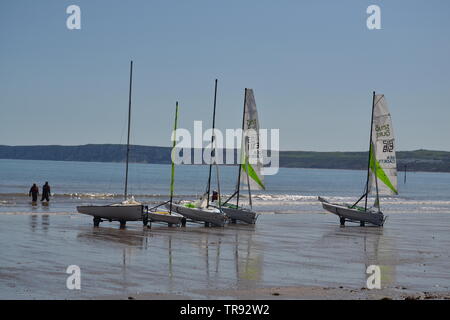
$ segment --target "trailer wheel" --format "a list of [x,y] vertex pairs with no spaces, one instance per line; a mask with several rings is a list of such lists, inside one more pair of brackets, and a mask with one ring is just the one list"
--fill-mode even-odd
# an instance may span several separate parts
[[99,225],[101,221],[101,219],[97,217],[94,217],[93,219],[94,227],[99,227]]
[[364,221],[360,221],[360,226],[363,227],[365,226],[365,222]]
[[146,226],[147,226],[147,225],[149,221],[148,217],[146,214],[143,218],[143,225]]
[[122,220],[118,221],[120,222],[120,228],[125,228],[126,224],[126,220]]
[[231,223],[234,224],[236,224],[236,219],[231,219]]
[[345,218],[341,217],[340,218],[340,224],[341,226],[345,226]]
[[185,217],[184,216],[181,220],[181,224],[183,228],[184,227],[186,226],[186,222],[187,222]]

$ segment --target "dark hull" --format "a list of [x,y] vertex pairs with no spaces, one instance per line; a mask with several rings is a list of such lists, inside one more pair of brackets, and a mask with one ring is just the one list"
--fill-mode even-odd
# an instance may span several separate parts
[[362,223],[369,223],[378,226],[383,226],[385,220],[385,216],[380,212],[366,211],[362,211],[355,209],[349,208],[343,205],[330,203],[324,199],[319,197],[319,201],[321,201],[323,208],[328,211],[339,216],[342,219],[341,222],[346,221]]
[[255,224],[259,215],[255,212],[247,209],[240,208],[238,209],[234,208],[222,207],[222,211],[232,220],[237,220],[250,224]]

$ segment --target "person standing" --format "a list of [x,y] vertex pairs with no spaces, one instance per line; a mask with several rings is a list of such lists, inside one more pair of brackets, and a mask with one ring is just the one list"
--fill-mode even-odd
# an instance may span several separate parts
[[39,189],[35,183],[34,183],[30,189],[29,192],[29,196],[33,197],[32,198],[32,202],[36,202],[39,194]]
[[48,202],[49,202],[50,194],[50,187],[48,183],[49,182],[45,182],[45,183],[42,189],[42,195],[41,202],[45,200],[44,199]]

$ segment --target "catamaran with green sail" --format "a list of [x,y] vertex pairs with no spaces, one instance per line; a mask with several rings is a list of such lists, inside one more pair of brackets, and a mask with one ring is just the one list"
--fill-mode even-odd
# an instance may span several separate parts
[[[359,222],[362,227],[367,223],[382,227],[386,219],[381,210],[379,195],[397,195],[397,166],[395,148],[395,141],[391,117],[386,101],[385,96],[374,92],[372,102],[372,113],[369,150],[369,157],[367,169],[367,177],[365,190],[362,196],[353,204],[339,204],[331,203],[322,197],[318,197],[324,209],[339,216],[341,225],[344,225],[346,221],[355,222]],[[368,207],[368,194],[375,194],[375,200],[372,207]],[[364,206],[358,204],[364,199]]]
[[[172,202],[165,204],[165,207],[178,213],[193,222],[203,222],[207,226],[213,225],[211,226],[223,227],[228,219],[221,209],[214,206],[210,203],[212,165],[216,165],[217,181],[219,186],[219,172],[217,164],[215,162],[215,119],[217,95],[217,78],[215,81],[215,87],[212,128],[211,147],[211,159],[209,167],[209,174],[206,191],[201,198],[195,201],[183,201],[179,203],[172,203]],[[219,204],[220,202],[220,185],[219,187]]]
[[[175,151],[175,133],[177,129],[178,115],[178,110],[179,106],[177,101],[176,106],[174,127],[172,140],[173,142],[172,148],[171,167],[170,197],[170,200],[164,203],[152,208],[148,208],[144,216],[144,225],[147,225],[147,223],[155,222],[159,222],[166,223],[171,226],[185,225],[186,219],[182,215],[175,213],[172,209],[174,189],[175,173],[175,167],[173,159],[173,155]],[[168,205],[166,211],[163,207],[163,205]]]
[[[255,224],[258,217],[257,213],[253,211],[251,190],[265,190],[262,172],[263,166],[261,159],[260,145],[259,140],[259,126],[258,115],[253,90],[246,87],[244,97],[244,106],[242,127],[241,158],[239,166],[237,182],[235,192],[221,205],[223,211],[230,219],[232,223],[239,221],[251,224]],[[240,206],[240,198],[241,184],[247,185],[249,207]],[[236,205],[229,202],[234,198],[236,198]]]

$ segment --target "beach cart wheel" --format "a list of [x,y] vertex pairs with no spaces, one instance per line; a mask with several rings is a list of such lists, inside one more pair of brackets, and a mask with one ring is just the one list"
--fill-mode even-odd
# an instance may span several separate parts
[[101,221],[101,219],[96,217],[93,218],[94,227],[98,227]]
[[345,218],[344,217],[340,217],[340,225],[343,226],[345,225]]

